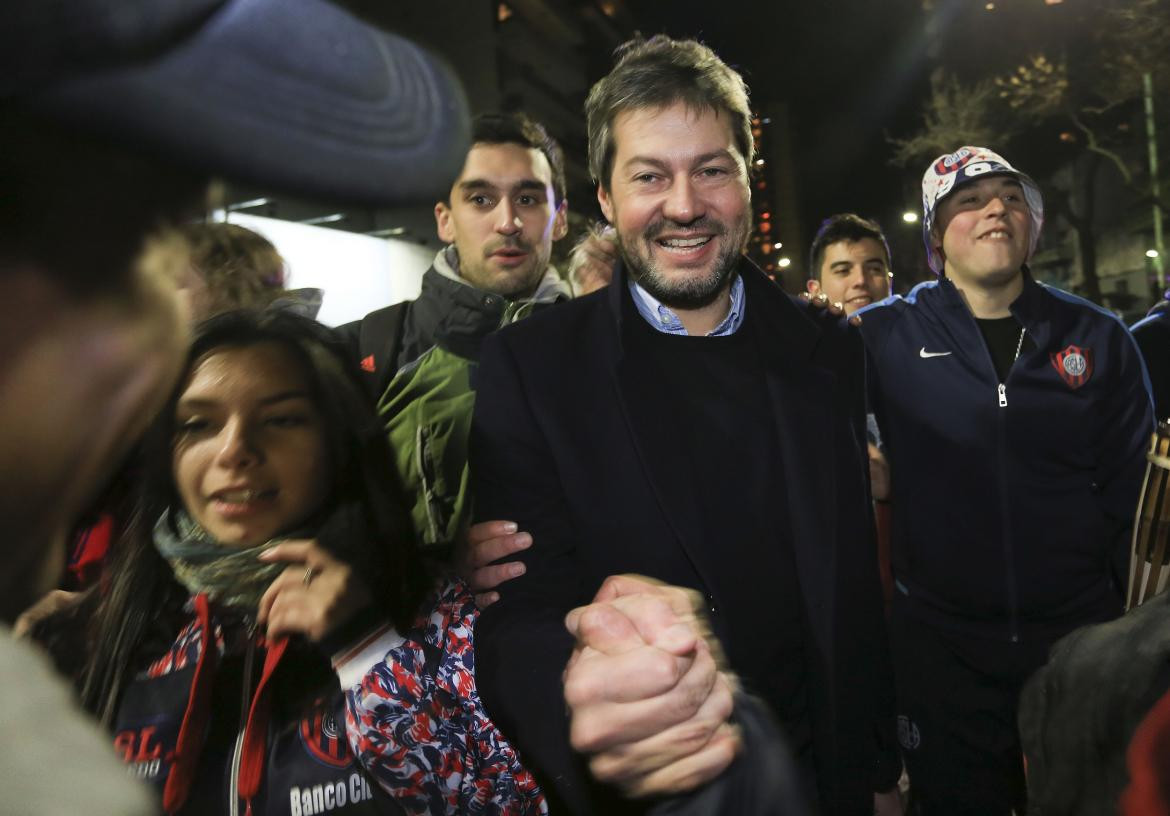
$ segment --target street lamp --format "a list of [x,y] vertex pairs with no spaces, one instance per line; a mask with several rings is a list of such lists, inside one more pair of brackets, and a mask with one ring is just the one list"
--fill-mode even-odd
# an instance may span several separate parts
[[1146,258],[1155,259],[1159,257],[1159,252],[1155,249],[1148,249],[1145,253]]
[[908,224],[915,224],[918,220],[918,214],[913,211],[907,211],[902,214],[902,221]]
[[777,263],[780,268],[788,268],[791,264],[791,258],[785,256],[778,259]]

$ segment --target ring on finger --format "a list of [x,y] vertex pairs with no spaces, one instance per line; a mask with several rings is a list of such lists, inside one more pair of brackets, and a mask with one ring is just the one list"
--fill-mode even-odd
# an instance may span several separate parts
[[316,570],[311,566],[307,566],[303,575],[302,582],[303,586],[308,587],[314,576]]

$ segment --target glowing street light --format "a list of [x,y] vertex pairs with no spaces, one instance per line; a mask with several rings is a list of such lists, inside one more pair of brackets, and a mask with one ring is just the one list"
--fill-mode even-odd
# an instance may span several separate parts
[[778,259],[777,263],[780,268],[788,268],[791,264],[791,259],[786,256]]
[[918,213],[911,211],[903,212],[902,217],[903,222],[910,224],[916,223],[918,220]]
[[1155,259],[1159,257],[1159,252],[1155,249],[1150,249],[1145,252],[1145,256],[1148,258]]

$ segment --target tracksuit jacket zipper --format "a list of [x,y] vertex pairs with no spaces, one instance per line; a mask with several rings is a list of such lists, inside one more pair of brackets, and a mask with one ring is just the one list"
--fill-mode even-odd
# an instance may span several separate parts
[[1014,556],[1013,538],[1010,526],[1009,500],[1006,463],[1007,453],[1005,408],[1007,404],[1006,393],[1006,382],[1010,377],[1010,368],[1004,382],[999,385],[999,409],[997,413],[997,420],[1000,508],[1005,552],[1010,621],[1009,637],[1012,643],[1019,642],[1018,597]]
[[252,678],[256,646],[257,625],[251,622],[247,627],[248,642],[244,657],[244,662],[239,731],[236,739],[231,761],[229,785],[229,816],[239,816],[239,778],[243,745],[248,719],[251,697]]
[[[1019,642],[1019,632],[1018,593],[1014,560],[1014,546],[1011,530],[1007,470],[1006,409],[1008,405],[1006,386],[1022,351],[1022,344],[1026,328],[1022,327],[1015,356],[1002,381],[997,383],[997,407],[996,416],[998,480],[1001,526],[1006,567],[1006,574],[1009,610],[1009,636],[1011,643]],[[976,333],[980,338],[988,365],[998,381],[998,375],[991,352],[976,324]]]

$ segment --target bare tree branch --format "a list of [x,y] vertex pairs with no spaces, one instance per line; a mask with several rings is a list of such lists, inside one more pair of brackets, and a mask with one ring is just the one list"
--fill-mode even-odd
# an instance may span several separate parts
[[1086,138],[1086,149],[1110,160],[1117,168],[1121,174],[1126,185],[1132,188],[1133,184],[1132,172],[1119,154],[1102,146],[1093,130],[1083,123],[1081,117],[1075,114],[1070,114],[1070,118],[1074,125],[1084,133]]

